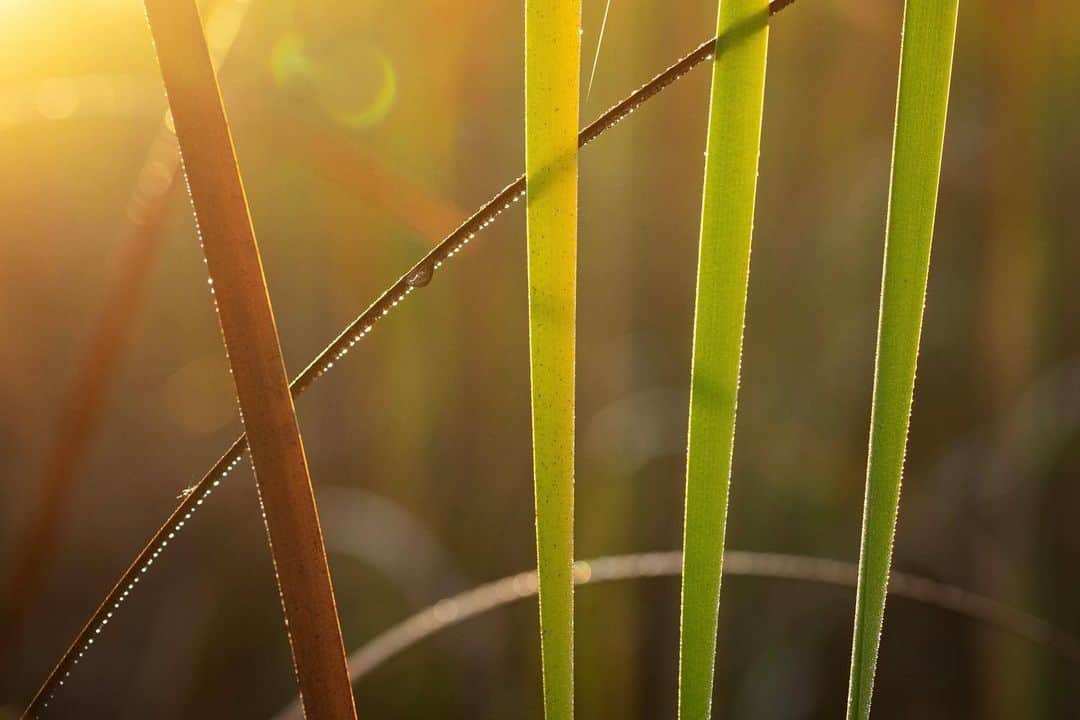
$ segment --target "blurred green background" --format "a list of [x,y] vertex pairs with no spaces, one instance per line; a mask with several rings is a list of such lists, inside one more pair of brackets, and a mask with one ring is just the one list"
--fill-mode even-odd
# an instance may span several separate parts
[[[963,0],[934,251],[895,566],[978,591],[1080,634],[1080,311],[1078,209],[1080,182],[1080,5]],[[293,374],[421,254],[523,169],[523,10],[520,2],[222,0],[202,3],[205,15],[242,23],[221,79],[289,370]],[[773,21],[728,547],[857,560],[902,1],[802,0]],[[349,650],[439,597],[534,566],[523,211],[518,205],[475,241],[297,403],[327,536],[338,604]],[[132,190],[157,132],[166,103],[141,5],[135,0],[0,0],[0,571],[14,566],[61,413],[110,293],[131,252]],[[700,68],[585,150],[581,159],[577,515],[578,557],[680,546],[686,406],[708,72]],[[143,542],[240,429],[190,206],[177,188],[153,243],[144,291],[133,294],[134,326],[111,376],[56,550],[0,683],[0,703],[21,707]],[[264,718],[294,696],[290,657],[251,471],[245,467],[226,482],[152,571],[56,699],[55,718]],[[1050,651],[939,610],[896,599],[888,607],[874,706],[875,718],[1060,718],[1080,716],[1074,668]],[[837,718],[844,710],[854,591],[822,586],[729,577],[722,592],[715,714],[727,718]],[[529,600],[466,623],[408,650],[356,686],[361,718],[541,718],[536,604]],[[577,707],[580,718],[674,716],[679,583],[670,578],[588,587],[577,594]],[[706,38],[715,24],[715,1],[614,0],[583,124]],[[605,2],[584,0],[583,67],[588,76]]]

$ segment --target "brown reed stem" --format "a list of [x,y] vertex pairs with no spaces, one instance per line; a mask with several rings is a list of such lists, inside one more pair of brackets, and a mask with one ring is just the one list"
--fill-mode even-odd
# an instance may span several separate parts
[[344,647],[309,472],[282,357],[277,330],[229,128],[195,0],[146,0],[145,6],[171,108],[238,399],[248,439],[305,714],[330,720],[355,719],[356,713],[344,657]]

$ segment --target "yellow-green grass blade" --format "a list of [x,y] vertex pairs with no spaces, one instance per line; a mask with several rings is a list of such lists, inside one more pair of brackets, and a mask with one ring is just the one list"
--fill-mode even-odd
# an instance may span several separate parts
[[717,35],[726,39],[722,61],[714,63],[707,140],[694,327],[686,485],[678,708],[680,720],[704,720],[710,717],[729,481],[733,447],[762,119],[768,34],[768,0],[721,0],[718,12]]
[[958,0],[907,0],[904,15],[890,195],[886,236],[861,545],[847,713],[849,720],[864,720],[869,717],[897,514],[922,322],[938,188],[951,73]]
[[526,0],[525,37],[527,225],[533,454],[544,706],[547,720],[568,720],[573,717],[573,599],[574,431],[577,198],[577,150],[580,60],[580,0]]

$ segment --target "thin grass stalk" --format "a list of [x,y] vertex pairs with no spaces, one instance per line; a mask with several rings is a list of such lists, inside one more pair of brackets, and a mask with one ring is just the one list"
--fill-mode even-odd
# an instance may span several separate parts
[[682,720],[705,720],[710,717],[723,554],[748,282],[763,108],[768,31],[768,0],[721,0],[718,11],[718,36],[737,30],[735,38],[727,44],[725,61],[713,66],[697,278],[689,412],[679,664],[678,715]]
[[227,120],[197,9],[193,1],[147,0],[145,5],[174,121],[238,399],[249,443],[296,671],[306,714],[311,717],[344,720],[356,717],[334,597],[306,459],[285,372],[277,331]]
[[847,709],[848,720],[866,720],[869,716],[886,598],[919,347],[940,173],[958,6],[957,0],[907,0],[904,15],[889,205],[887,223],[871,417],[867,473]]
[[577,237],[577,149],[580,67],[580,0],[525,0],[525,108],[527,203],[527,252],[528,258],[532,432],[540,627],[544,706],[546,720],[570,720],[573,716],[573,581],[575,344]]
[[598,35],[586,91],[586,101],[591,96],[591,92],[595,78],[596,72],[606,30],[608,18],[610,13],[612,0],[606,0],[600,28]]
[[[436,272],[524,195],[527,180],[521,175],[479,208],[472,215],[421,258],[338,334],[289,384],[293,397],[298,397],[340,361],[411,293],[429,283]],[[123,604],[142,577],[142,571],[163,552],[168,544],[185,526],[199,507],[241,461],[248,448],[246,435],[240,434],[197,483],[187,488],[177,506],[146,543],[121,575],[62,655],[39,688],[25,712],[30,717],[38,716],[89,648],[96,634]],[[621,122],[645,103],[676,82],[697,66],[723,54],[729,33],[722,37],[709,39],[596,118],[578,134],[578,147],[582,148]],[[772,16],[792,4],[794,0],[773,0],[768,10]]]

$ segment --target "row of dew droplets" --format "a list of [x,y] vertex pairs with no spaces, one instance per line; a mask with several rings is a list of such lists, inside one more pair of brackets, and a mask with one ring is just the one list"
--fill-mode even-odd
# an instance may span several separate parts
[[[429,285],[435,271],[448,259],[456,255],[479,233],[494,223],[495,219],[525,195],[525,190],[519,190],[505,203],[494,205],[483,218],[467,224],[412,269],[404,278],[404,288],[379,310],[380,302],[356,319],[345,334],[322,352],[312,365],[318,369],[310,377],[300,376],[291,384],[294,397],[300,395],[316,379],[323,376],[361,340],[373,330],[374,324],[386,316],[415,290]],[[71,676],[74,666],[78,665],[154,563],[183,529],[196,510],[240,463],[247,450],[246,442],[240,442],[219,463],[222,467],[218,472],[209,474],[203,481],[184,490],[180,495],[188,506],[176,514],[179,519],[164,532],[152,550],[144,554],[145,559],[130,572],[130,580],[101,617],[87,632],[87,636],[74,653],[71,663],[47,694],[34,718],[39,718]],[[216,312],[218,308],[213,279],[208,277],[207,284]],[[202,248],[202,235],[196,215],[195,230]],[[184,178],[189,197],[191,192],[185,169]],[[244,413],[237,403],[241,421]],[[204,252],[203,263],[208,263]]]
[[[83,643],[79,646],[72,659],[71,665],[58,680],[55,687],[46,696],[39,709],[43,712],[54,698],[57,691],[65,685],[66,681],[71,675],[73,667],[81,661],[103,631],[129,597],[149,569],[181,531],[199,506],[203,505],[206,499],[221,482],[241,462],[243,451],[230,458],[228,463],[201,489],[198,485],[185,489],[181,494],[186,503],[191,497],[196,497],[177,522],[172,525],[138,568],[122,591],[115,599],[109,608],[97,621]],[[202,235],[197,216],[193,209],[194,226],[203,254],[203,263],[207,263]],[[186,189],[190,199],[191,189],[181,153],[180,161]],[[212,278],[208,278],[208,285],[216,313],[218,306]],[[33,715],[36,719],[41,716],[40,712]],[[240,408],[241,421],[244,413]],[[171,121],[168,126],[173,129]],[[229,365],[229,373],[233,373]]]
[[[119,595],[93,628],[92,632],[76,652],[72,660],[72,666],[79,664],[96,640],[130,596],[149,569],[182,530],[195,511],[230,472],[235,469],[242,459],[242,454],[234,457],[212,481],[198,494],[197,498],[157,544]],[[72,672],[72,668],[68,668],[56,684],[56,688],[49,692],[41,706],[42,712],[46,709],[58,690],[65,685]],[[194,491],[188,496],[195,496]],[[33,717],[40,718],[40,713]]]
[[355,320],[343,334],[322,353],[311,365],[313,371],[303,373],[293,383],[294,395],[299,395],[315,380],[333,368],[356,344],[373,330],[374,324],[386,316],[418,288],[426,287],[431,281],[436,271],[450,258],[456,255],[481,232],[495,222],[496,218],[526,195],[524,190],[514,190],[519,183],[515,183],[499,195],[504,195],[509,191],[514,191],[513,195],[502,203],[489,202],[479,214],[480,217],[466,223],[419,262],[387,292],[386,296]]

